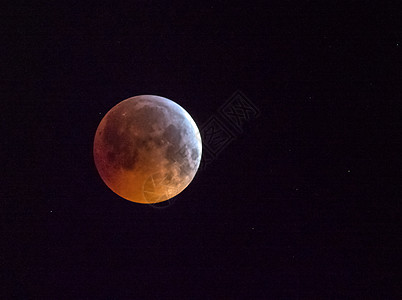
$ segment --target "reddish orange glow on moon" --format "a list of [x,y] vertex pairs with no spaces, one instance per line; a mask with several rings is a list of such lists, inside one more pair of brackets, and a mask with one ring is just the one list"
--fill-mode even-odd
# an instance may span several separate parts
[[165,201],[175,196],[184,190],[193,179],[197,171],[201,160],[202,146],[199,130],[191,117],[181,106],[166,98],[150,95],[143,95],[127,99],[119,103],[108,112],[101,121],[95,134],[93,151],[95,164],[102,179],[111,190],[120,196],[133,202],[148,204]]

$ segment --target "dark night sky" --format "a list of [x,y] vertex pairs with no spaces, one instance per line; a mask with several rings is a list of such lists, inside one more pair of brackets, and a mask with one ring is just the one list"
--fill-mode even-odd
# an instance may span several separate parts
[[[1,212],[1,284],[6,299],[388,299],[401,299],[397,276],[401,247],[401,155],[401,82],[402,16],[391,3],[372,4],[349,1],[333,3],[329,1],[285,1],[235,4],[218,1],[199,4],[140,1],[106,4],[83,2],[68,4],[12,4],[1,10],[2,54],[1,104],[4,156],[2,165]],[[261,115],[244,124],[242,132],[204,169],[199,171],[191,184],[164,209],[132,203],[117,196],[104,185],[95,168],[92,155],[93,135],[106,111],[122,100],[140,94],[160,95],[177,102],[189,112],[200,127],[239,89],[258,109]]]

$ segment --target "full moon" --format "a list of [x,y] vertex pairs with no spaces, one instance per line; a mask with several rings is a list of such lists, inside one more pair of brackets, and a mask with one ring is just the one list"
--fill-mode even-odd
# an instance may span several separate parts
[[188,112],[176,103],[166,98],[152,95],[142,95],[129,98],[119,103],[110,110],[101,121],[95,134],[93,152],[95,164],[101,178],[110,189],[121,197],[133,202],[148,204],[163,202],[175,196],[184,190],[194,178],[200,164],[202,149],[202,144],[198,127]]

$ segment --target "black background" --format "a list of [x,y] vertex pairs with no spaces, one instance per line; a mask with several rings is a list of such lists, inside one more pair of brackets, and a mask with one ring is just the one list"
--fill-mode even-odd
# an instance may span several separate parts
[[[115,2],[108,4],[75,1],[70,3],[14,2],[1,10],[2,50],[1,106],[3,138],[2,142],[1,233],[1,284],[5,299],[384,299],[401,299],[397,272],[401,249],[399,224],[401,213],[401,111],[401,14],[390,1],[377,4],[352,1],[294,1],[227,3],[222,1],[173,3],[150,1]],[[200,127],[238,90],[242,91],[260,111],[259,117],[247,123],[240,134],[205,169],[198,172],[192,183],[164,209],[132,203],[117,196],[104,185],[95,168],[92,155],[93,137],[100,120],[111,107],[129,97],[142,94],[160,95],[177,102],[189,112]]]

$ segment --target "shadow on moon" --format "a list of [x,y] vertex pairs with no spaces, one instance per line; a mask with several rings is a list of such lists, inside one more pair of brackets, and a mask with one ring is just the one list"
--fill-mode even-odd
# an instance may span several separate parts
[[175,196],[187,187],[194,177],[199,167],[202,151],[202,145],[198,128],[189,114],[182,107],[170,100],[159,96],[146,95],[129,98],[119,103],[106,114],[98,126],[94,141],[94,156],[95,164],[100,175],[107,186],[118,195],[130,201],[147,204],[163,202]]

